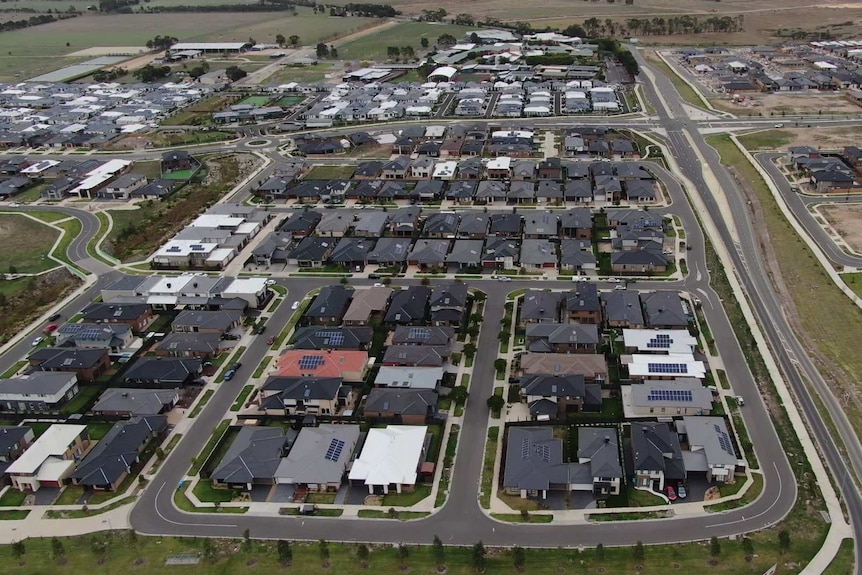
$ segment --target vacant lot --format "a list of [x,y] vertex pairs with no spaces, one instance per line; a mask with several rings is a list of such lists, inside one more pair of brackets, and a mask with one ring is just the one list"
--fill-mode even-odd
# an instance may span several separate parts
[[444,34],[449,34],[461,41],[468,32],[475,31],[475,28],[445,24],[418,22],[408,22],[382,30],[375,34],[362,37],[338,46],[339,56],[344,59],[354,59],[359,60],[370,59],[385,60],[387,56],[387,47],[392,46],[402,47],[411,46],[418,54],[421,49],[421,37],[427,38],[431,46],[436,42],[437,38]]
[[817,210],[832,227],[843,239],[854,252],[862,253],[862,205],[844,204],[840,205],[822,205]]
[[779,130],[770,130],[740,137],[741,142],[748,148],[754,150],[761,148],[773,147],[781,152],[792,146],[802,146],[807,145],[830,150],[837,150],[847,146],[858,145],[859,139],[862,134],[862,127],[798,128],[794,126],[794,122],[784,122],[785,127]]
[[0,273],[5,273],[13,267],[20,273],[37,273],[60,265],[47,257],[59,234],[56,230],[22,215],[2,214],[0,218],[0,261],[3,267]]
[[81,281],[64,269],[49,272],[43,275],[15,280],[8,280],[0,281],[0,336],[0,344],[5,343],[25,325],[37,317],[46,306],[56,303],[77,286]]
[[[284,66],[280,68],[273,74],[264,80],[264,83],[268,85],[277,85],[291,82],[310,83],[315,83],[324,81],[329,74],[334,71],[335,63],[322,62],[314,65],[302,66]],[[332,81],[340,81],[341,75],[336,75]],[[291,104],[277,104],[282,106],[286,106]]]
[[303,43],[313,45],[319,41],[333,39],[374,22],[366,18],[332,18],[324,14],[313,15],[309,8],[298,7],[298,16],[291,16],[288,12],[161,14],[88,15],[63,21],[0,34],[0,81],[26,78],[86,59],[64,57],[69,54],[94,46],[127,46],[144,43],[158,34],[175,36],[183,41],[210,41],[225,42],[244,41],[251,37],[260,42],[274,42],[276,34],[299,35]]
[[727,110],[742,115],[749,113],[755,115],[759,113],[765,116],[773,116],[777,119],[785,115],[812,114],[828,115],[833,114],[857,114],[862,112],[862,108],[840,95],[832,93],[807,93],[803,94],[775,94],[747,96],[745,100],[737,103],[727,99],[713,99],[713,105],[721,109]]

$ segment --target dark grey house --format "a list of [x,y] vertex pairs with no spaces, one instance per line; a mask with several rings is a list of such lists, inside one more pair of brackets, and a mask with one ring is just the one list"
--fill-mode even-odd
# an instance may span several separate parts
[[251,490],[254,485],[273,485],[275,474],[289,440],[283,427],[268,427],[244,426],[239,431],[235,439],[217,467],[210,476],[214,485],[245,490]]

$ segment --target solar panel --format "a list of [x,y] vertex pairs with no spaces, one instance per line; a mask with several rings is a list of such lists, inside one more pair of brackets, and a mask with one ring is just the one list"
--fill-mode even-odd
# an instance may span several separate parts
[[427,328],[419,327],[414,327],[409,330],[408,338],[412,340],[428,340],[431,336],[431,330]]
[[688,373],[688,368],[687,364],[671,363],[648,363],[648,368],[650,372],[655,373],[680,374]]
[[522,450],[521,452],[522,456],[522,460],[527,460],[529,457],[529,445],[530,443],[528,439],[522,439],[522,444],[521,446]]
[[326,340],[324,343],[331,346],[336,347],[343,345],[344,341],[344,336],[343,332],[339,331],[319,331],[315,334],[317,338],[320,338]]
[[299,362],[299,368],[306,370],[312,370],[316,369],[322,365],[325,361],[324,357],[319,355],[306,355],[302,356]]
[[536,454],[540,456],[542,460],[548,463],[550,462],[550,448],[548,445],[540,444],[535,446]]
[[717,435],[718,439],[721,449],[731,454],[735,454],[729,437],[727,433],[722,430],[718,425],[714,425],[714,429]]
[[649,401],[665,401],[688,402],[693,402],[693,395],[691,390],[663,389],[654,389],[649,392],[647,399]]
[[339,460],[340,456],[345,445],[344,441],[337,439],[332,439],[325,455],[325,459],[329,460],[334,462]]

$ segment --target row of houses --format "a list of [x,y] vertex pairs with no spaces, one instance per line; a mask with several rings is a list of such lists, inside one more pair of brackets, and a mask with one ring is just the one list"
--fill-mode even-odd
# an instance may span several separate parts
[[860,181],[860,168],[862,168],[862,150],[855,146],[846,147],[839,153],[832,152],[828,153],[810,146],[793,146],[788,149],[788,163],[793,170],[806,179],[812,190],[818,193],[848,193],[858,191],[862,185]]

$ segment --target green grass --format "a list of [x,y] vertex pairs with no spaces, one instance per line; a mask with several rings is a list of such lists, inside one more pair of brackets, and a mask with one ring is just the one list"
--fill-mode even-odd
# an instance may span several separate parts
[[0,373],[0,378],[10,378],[14,376],[18,371],[29,363],[26,359],[24,360],[20,360],[16,362],[7,370],[1,374]]
[[64,415],[68,415],[80,413],[84,413],[96,400],[103,390],[100,385],[83,385],[79,387],[79,393],[71,400],[61,408],[60,412]]
[[482,473],[480,487],[481,485],[480,503],[484,509],[489,509],[493,482],[494,468],[500,427],[492,427],[488,429],[487,438],[487,442],[484,455]]
[[269,96],[249,96],[240,101],[239,104],[245,105],[249,105],[258,106],[258,107],[267,105],[271,99]]
[[287,288],[278,284],[276,284],[269,286],[270,287],[268,288],[277,293],[281,296],[286,296],[288,292]]
[[25,213],[42,221],[50,223],[65,219],[70,217],[66,214],[58,212],[42,211],[27,211]]
[[[339,517],[343,515],[343,509],[331,508],[325,508],[321,509],[316,509],[313,515],[320,517]],[[280,515],[296,516],[300,514],[298,507],[287,507],[278,509]]]
[[845,283],[856,295],[862,297],[862,273],[858,272],[854,272],[852,273],[845,273],[841,274],[841,278]]
[[335,504],[336,493],[328,492],[309,492],[306,497],[305,502],[309,504]]
[[628,505],[631,507],[647,507],[660,505],[664,505],[666,504],[665,500],[651,493],[645,491],[629,488],[628,491]]
[[[224,362],[225,366],[220,372],[218,376],[216,377],[215,382],[220,383],[224,381],[224,375],[228,368],[228,367],[232,365],[239,360],[246,349],[246,346],[239,346],[231,356],[230,355],[230,360]],[[225,355],[224,353],[221,355]]]
[[193,418],[197,416],[203,409],[207,404],[211,398],[214,394],[214,390],[210,389],[205,391],[203,395],[200,399],[196,404],[194,408],[188,417]]
[[27,494],[16,489],[10,488],[0,498],[0,506],[7,507],[15,507],[22,506],[26,498]]
[[291,318],[280,332],[271,347],[271,350],[278,350],[292,331],[313,300],[314,295],[320,290],[311,290],[300,303],[297,309],[291,317]]
[[243,387],[234,403],[229,410],[235,412],[240,410],[244,404],[250,393],[253,391],[254,387],[253,385],[247,385]]
[[[760,495],[763,490],[764,484],[762,474],[752,474],[753,483],[748,489],[743,496],[738,499],[706,506],[707,511],[719,512],[743,507],[750,504]],[[722,496],[733,494],[730,491],[733,486],[722,486],[721,490]],[[742,487],[736,487],[736,493]],[[743,481],[736,481],[742,485]]]
[[603,513],[593,513],[588,515],[587,518],[590,521],[604,522],[645,520],[666,518],[672,515],[670,511],[646,511],[644,512]]
[[221,513],[240,514],[248,511],[248,507],[232,507],[222,506],[216,507],[215,505],[198,507],[193,504],[191,500],[187,497],[186,492],[189,484],[185,483],[174,491],[174,503],[180,510],[195,513]]
[[718,377],[721,388],[727,390],[731,389],[731,387],[727,376],[725,370],[717,369],[716,373]]
[[136,497],[130,496],[123,498],[103,507],[97,508],[93,508],[89,507],[75,510],[63,510],[59,511],[49,510],[45,512],[45,518],[52,519],[79,519],[102,514],[112,510],[136,501]]
[[0,273],[7,273],[13,265],[18,273],[38,273],[58,266],[57,262],[47,257],[59,235],[58,231],[38,221],[33,220],[23,215],[11,214],[0,214],[0,236],[3,240],[0,244],[0,262],[3,262]]
[[257,378],[261,377],[269,364],[272,360],[274,356],[267,355],[262,359],[260,363],[256,369],[253,373],[253,378]]
[[355,166],[349,165],[317,165],[312,168],[306,177],[308,179],[323,179],[327,180],[332,179],[347,179],[351,178],[355,170]]
[[189,475],[197,475],[205,462],[217,445],[222,436],[225,432],[230,424],[230,420],[227,419],[223,420],[214,428],[213,433],[201,452],[193,461],[189,471]]
[[426,517],[431,514],[428,512],[417,512],[403,511],[391,513],[387,510],[380,510],[362,509],[358,511],[358,517],[363,518],[388,519],[396,519],[401,521],[405,521],[413,519],[420,519]]
[[82,231],[82,225],[79,219],[71,219],[61,222],[55,223],[55,225],[62,228],[65,232],[53,253],[54,257],[66,263],[73,268],[77,268],[67,256],[67,251],[71,243]]
[[[264,80],[267,85],[278,85],[292,82],[305,83],[314,83],[323,81],[332,70],[334,65],[332,63],[320,62],[318,64],[305,66],[284,66],[280,68],[273,74]],[[288,107],[300,102],[292,99],[287,101],[292,103],[280,103],[276,104],[283,107]]]
[[228,489],[214,488],[211,480],[200,479],[196,484],[193,491],[196,497],[202,502],[212,503],[217,502],[222,503],[231,501],[240,495],[241,491],[234,489]]
[[792,134],[786,131],[778,130],[767,130],[743,135],[738,137],[739,141],[749,150],[776,150],[786,145],[791,142],[793,138]]
[[543,524],[551,523],[553,520],[553,515],[545,514],[529,514],[525,517],[519,513],[520,514],[496,513],[491,513],[491,517],[503,521],[513,523],[530,523]]
[[0,510],[0,520],[21,520],[26,519],[30,512],[29,510]]
[[91,440],[95,440],[97,441],[102,439],[115,424],[111,422],[95,422],[87,424],[87,431]]
[[417,484],[413,492],[404,492],[399,494],[391,492],[383,496],[382,505],[385,507],[410,507],[417,504],[426,498],[431,495],[431,486],[419,484]]
[[843,540],[841,544],[838,552],[829,565],[826,570],[823,571],[823,575],[851,575],[854,570],[854,544],[853,540],[848,538]]
[[76,505],[84,493],[84,489],[82,486],[68,485],[62,492],[58,498],[54,502],[55,505]]
[[658,56],[646,53],[646,58],[650,63],[651,66],[664,75],[670,80],[681,97],[689,103],[697,107],[704,108],[703,100],[698,96],[697,92],[664,62]]
[[427,38],[431,47],[435,44],[438,37],[444,34],[450,34],[460,41],[464,38],[465,34],[477,30],[473,28],[453,25],[418,22],[407,22],[381,31],[375,34],[366,36],[338,46],[339,56],[344,59],[363,60],[387,60],[387,46],[412,46],[418,55],[422,51],[420,40],[423,37]]
[[444,468],[442,472],[438,486],[438,490],[435,502],[435,507],[439,507],[444,504],[448,494],[447,492],[450,482],[451,468],[453,464],[456,452],[460,428],[459,424],[452,424],[444,453],[444,458],[442,464]]

